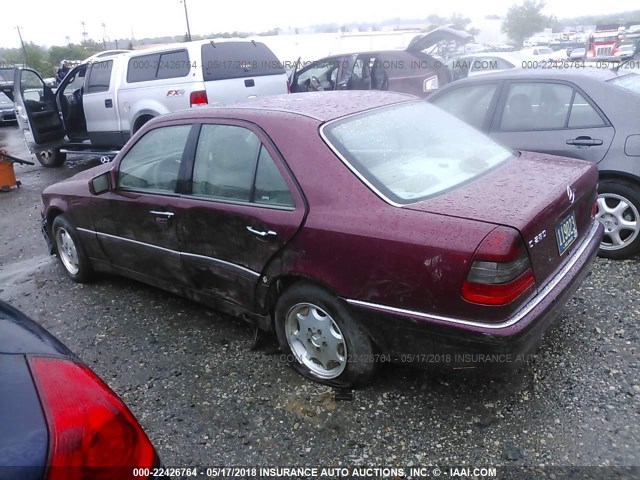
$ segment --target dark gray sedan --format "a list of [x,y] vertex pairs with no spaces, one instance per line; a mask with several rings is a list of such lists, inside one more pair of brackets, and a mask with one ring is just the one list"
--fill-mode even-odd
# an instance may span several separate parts
[[588,68],[568,70],[533,70],[513,69],[503,72],[465,79],[451,84],[432,95],[428,100],[506,145],[518,150],[534,151],[586,160],[598,164],[600,177],[598,207],[598,218],[606,227],[599,254],[611,258],[625,258],[640,250],[640,91],[640,75],[621,68],[618,72]]

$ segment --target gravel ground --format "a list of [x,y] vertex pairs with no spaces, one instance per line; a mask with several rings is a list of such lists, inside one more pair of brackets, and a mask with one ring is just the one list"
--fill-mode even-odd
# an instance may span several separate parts
[[[351,400],[336,400],[332,389],[305,381],[281,362],[273,344],[251,351],[253,331],[239,320],[220,315],[201,306],[129,280],[109,276],[84,286],[70,282],[54,257],[47,256],[39,230],[40,193],[45,186],[96,164],[97,160],[76,157],[59,169],[16,166],[16,174],[23,183],[22,189],[0,194],[0,298],[18,307],[59,337],[120,394],[141,422],[167,466],[210,465],[440,465],[493,466],[549,465],[562,466],[640,466],[640,374],[638,351],[640,328],[640,264],[637,258],[625,261],[596,260],[592,274],[570,301],[549,333],[527,371],[504,382],[437,374],[403,366],[383,366],[371,387],[355,391]],[[30,159],[15,127],[0,127],[0,144],[17,156]]]

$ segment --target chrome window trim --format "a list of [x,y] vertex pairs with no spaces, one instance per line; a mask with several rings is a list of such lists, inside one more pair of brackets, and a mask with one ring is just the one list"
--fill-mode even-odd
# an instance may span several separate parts
[[595,221],[580,246],[575,252],[571,258],[561,269],[551,281],[528,303],[508,320],[500,323],[485,323],[438,315],[409,310],[400,308],[352,299],[344,299],[349,304],[395,314],[412,316],[422,318],[426,320],[438,321],[458,325],[477,327],[494,330],[506,328],[514,325],[519,322],[545,299],[558,285],[581,258],[584,253],[597,233],[599,226],[599,222]]
[[77,228],[78,231],[89,234],[94,234],[99,236],[136,244],[142,246],[151,248],[175,255],[202,259],[230,267],[247,273],[257,278],[261,276],[261,274],[245,267],[218,258],[200,255],[186,252],[182,252],[135,240],[113,235],[82,228]]

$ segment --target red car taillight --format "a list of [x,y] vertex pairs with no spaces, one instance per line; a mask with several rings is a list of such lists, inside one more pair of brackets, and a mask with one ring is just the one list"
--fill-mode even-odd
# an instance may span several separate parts
[[47,480],[121,479],[138,478],[133,475],[133,468],[150,468],[154,466],[155,456],[154,448],[135,418],[121,400],[100,378],[87,367],[62,359],[43,357],[29,357],[29,364],[45,413],[49,434],[49,452]]
[[533,272],[529,256],[522,240],[518,232],[511,228],[501,226],[493,230],[481,243],[474,255],[467,277],[463,282],[461,292],[464,299],[470,302],[491,305],[504,305],[514,300],[535,284]]
[[208,99],[207,95],[206,90],[201,90],[203,91],[192,91],[190,95],[190,103],[191,107],[200,105],[204,105],[208,104]]

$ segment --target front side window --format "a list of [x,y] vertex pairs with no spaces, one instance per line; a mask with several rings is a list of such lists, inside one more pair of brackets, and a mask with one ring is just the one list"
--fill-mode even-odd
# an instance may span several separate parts
[[20,84],[21,93],[24,99],[38,102],[45,98],[44,84],[38,75],[34,72],[27,70],[22,72]]
[[217,199],[272,205],[293,206],[292,196],[272,157],[256,135],[247,128],[229,125],[203,125],[199,137],[193,172],[192,194]]
[[161,127],[150,131],[141,138],[127,153],[121,161],[118,180],[118,187],[123,189],[146,190],[166,193],[175,191],[181,161],[191,127],[191,125],[177,125],[179,126]]
[[107,60],[109,61],[97,62],[92,64],[87,83],[87,89],[86,93],[91,93],[104,92],[109,90],[111,74],[113,65],[113,60]]
[[434,106],[421,101],[417,101],[373,110],[329,123],[321,129],[329,143],[355,172],[380,194],[395,203],[409,204],[454,188],[488,172],[493,168],[513,157],[513,152],[497,143],[453,116]]

